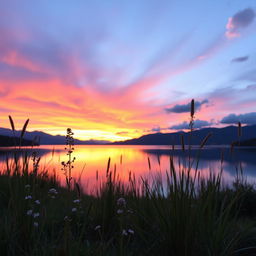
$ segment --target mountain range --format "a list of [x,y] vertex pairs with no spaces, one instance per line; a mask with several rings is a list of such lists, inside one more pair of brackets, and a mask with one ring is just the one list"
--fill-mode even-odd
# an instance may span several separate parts
[[[191,145],[199,145],[210,132],[212,135],[207,142],[207,145],[228,145],[236,141],[243,141],[250,140],[256,138],[256,125],[242,127],[242,134],[239,138],[238,133],[238,128],[235,126],[229,126],[222,128],[205,128],[198,130],[193,131],[192,135],[188,132],[178,131],[180,132],[166,133],[157,133],[145,135],[138,138],[123,141],[113,142],[98,140],[86,140],[86,141],[75,139],[75,145],[100,145],[104,144],[117,145],[181,145],[181,135],[183,135],[185,144],[189,144],[189,139]],[[66,143],[65,136],[57,135],[54,136],[40,131],[35,131],[31,132],[26,132],[23,139],[30,140],[34,140],[35,137],[40,138],[40,145],[62,145]],[[13,135],[12,130],[4,128],[0,128],[0,135],[12,137]],[[19,137],[21,132],[20,131],[16,131],[14,136]]]
[[210,133],[212,134],[208,140],[206,145],[229,145],[233,142],[238,141],[242,141],[251,139],[256,138],[256,125],[246,126],[242,127],[242,133],[240,137],[238,135],[238,128],[235,126],[229,126],[222,128],[205,128],[198,130],[193,131],[192,135],[188,132],[183,132],[183,131],[171,133],[158,133],[145,135],[138,138],[124,141],[111,143],[117,145],[181,145],[181,134],[184,138],[184,144],[200,145],[204,138]]
[[[33,132],[26,131],[24,137],[24,139],[33,141],[36,138],[40,138],[39,140],[41,145],[64,145],[66,142],[65,136],[57,135],[51,135],[44,132],[38,131],[31,131]],[[84,141],[76,139],[74,141],[75,145],[93,145],[104,144],[108,143],[108,141],[96,140],[88,140]],[[13,137],[13,131],[10,129],[4,128],[0,128],[0,135]],[[21,132],[22,131],[15,131],[15,136],[18,137],[20,136]]]
[[20,146],[34,146],[38,144],[36,142],[35,144],[32,140],[22,139],[21,141],[19,137],[8,136],[0,135],[0,146],[3,147]]

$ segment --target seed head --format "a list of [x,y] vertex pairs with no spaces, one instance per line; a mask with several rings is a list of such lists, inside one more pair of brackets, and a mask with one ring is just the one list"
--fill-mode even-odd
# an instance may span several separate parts
[[191,102],[191,114],[190,112],[191,118],[194,118],[195,108],[194,99],[192,99]]

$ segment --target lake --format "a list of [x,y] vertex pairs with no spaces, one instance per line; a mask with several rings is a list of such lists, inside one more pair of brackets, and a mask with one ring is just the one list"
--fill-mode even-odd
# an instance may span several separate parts
[[[242,148],[236,149],[231,154],[230,147],[220,146],[208,146],[201,151],[194,147],[189,154],[188,149],[184,153],[178,145],[173,151],[169,146],[119,146],[97,145],[98,146],[78,145],[75,149],[72,155],[76,158],[72,175],[73,178],[78,179],[79,177],[84,190],[89,193],[93,193],[100,181],[105,180],[107,165],[110,157],[110,170],[116,172],[120,179],[127,183],[130,174],[135,175],[139,181],[141,176],[152,180],[155,175],[164,177],[170,166],[170,155],[173,156],[176,171],[179,172],[188,166],[189,160],[194,170],[197,160],[199,159],[198,169],[201,176],[206,177],[211,173],[218,174],[221,168],[223,169],[223,181],[228,184],[232,183],[237,173],[237,170],[242,170],[248,182],[255,183],[256,179],[256,148]],[[61,161],[67,161],[67,156],[63,146],[57,145],[50,145],[48,146],[42,146],[32,149],[26,148],[21,150],[27,150],[31,154],[34,150],[41,157],[40,164],[40,169],[48,170],[51,173],[56,172],[62,183],[65,184],[65,177],[62,170]],[[0,148],[0,164],[3,169],[5,165],[6,154],[11,157],[13,149],[9,148]]]

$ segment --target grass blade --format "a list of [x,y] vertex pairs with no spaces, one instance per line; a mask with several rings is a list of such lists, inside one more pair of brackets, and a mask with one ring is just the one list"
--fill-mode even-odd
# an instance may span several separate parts
[[202,149],[208,140],[212,135],[212,133],[209,133],[203,140],[200,145],[201,150]]
[[27,119],[23,126],[20,137],[20,139],[22,139],[25,133],[27,126],[29,122],[29,119]]
[[14,122],[11,116],[9,114],[9,119],[13,133],[14,131],[15,133],[15,129]]

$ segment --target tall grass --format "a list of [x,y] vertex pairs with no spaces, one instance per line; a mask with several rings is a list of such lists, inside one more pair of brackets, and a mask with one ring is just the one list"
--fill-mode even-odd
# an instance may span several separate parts
[[[140,177],[130,174],[129,183],[124,184],[118,175],[116,169],[112,170],[110,157],[107,164],[105,181],[101,181],[94,196],[83,194],[80,185],[72,178],[73,152],[73,143],[68,146],[68,159],[66,163],[66,188],[61,186],[58,178],[49,171],[40,169],[40,159],[36,154],[32,155],[24,154],[19,158],[6,159],[6,165],[1,167],[0,180],[0,248],[2,255],[135,255],[192,255],[213,255],[217,256],[236,255],[256,255],[256,234],[254,217],[256,213],[256,193],[253,187],[238,177],[232,187],[224,187],[222,181],[222,169],[218,174],[203,178],[198,169],[192,170],[192,164],[197,166],[198,162],[185,165],[179,165],[177,171],[172,155],[170,155],[170,169],[161,176],[156,176],[152,182],[145,177]],[[210,135],[207,135],[201,144],[198,156],[206,143]],[[149,169],[153,168],[148,158]],[[30,162],[34,168],[29,170]]]

